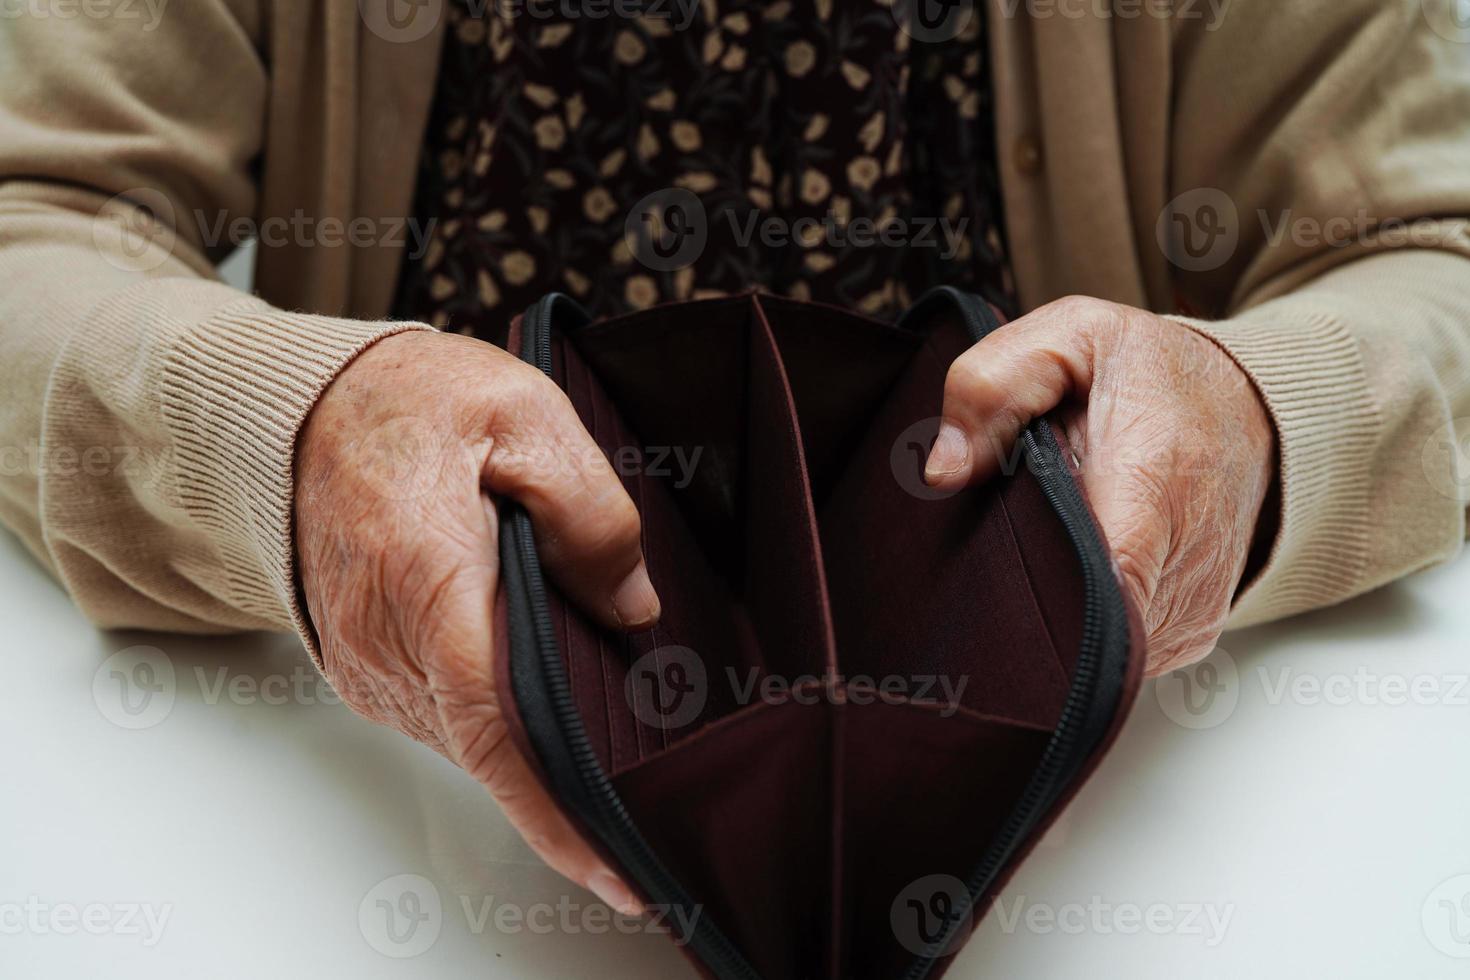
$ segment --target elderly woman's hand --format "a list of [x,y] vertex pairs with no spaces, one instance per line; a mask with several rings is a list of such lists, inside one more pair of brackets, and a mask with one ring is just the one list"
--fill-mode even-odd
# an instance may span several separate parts
[[1148,671],[1153,676],[1198,660],[1215,646],[1246,563],[1275,466],[1274,429],[1252,383],[1222,348],[1184,325],[1141,310],[1075,296],[1054,302],[995,331],[954,363],[946,380],[942,428],[927,462],[926,480],[937,487],[955,487],[993,475],[1009,460],[1016,437],[1032,419],[1061,405],[1061,421],[1083,465],[1083,482],[1126,586],[1143,613],[1149,645]]
[[635,898],[560,815],[508,738],[492,669],[493,604],[498,574],[495,497],[513,497],[528,508],[537,526],[541,558],[562,589],[610,627],[639,628],[653,625],[660,611],[641,553],[639,519],[633,503],[561,391],[538,371],[491,345],[455,335],[415,332],[391,336],[370,347],[342,372],[315,406],[299,439],[296,476],[295,533],[306,603],[320,642],[326,676],[349,707],[374,720],[391,725],[438,750],[487,787],[518,831],[552,867],[622,911],[637,911]]

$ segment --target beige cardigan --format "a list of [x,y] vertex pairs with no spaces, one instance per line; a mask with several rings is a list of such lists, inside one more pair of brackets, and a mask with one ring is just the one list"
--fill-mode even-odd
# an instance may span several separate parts
[[[443,31],[384,30],[381,3],[346,0],[184,0],[152,21],[141,3],[106,18],[25,16],[0,22],[0,514],[98,624],[184,630],[304,626],[294,584],[291,520],[293,436],[321,390],[357,350],[404,325],[384,322],[400,261],[399,243],[329,244],[332,220],[388,231],[408,211]],[[1470,207],[1470,33],[1455,31],[1448,0],[1237,0],[1224,7],[1193,1],[1119,4],[1108,18],[1091,2],[1023,3],[989,0],[1007,227],[1024,304],[1078,292],[1172,313],[1185,307],[1220,320],[1190,323],[1217,339],[1258,382],[1280,433],[1283,510],[1270,563],[1237,601],[1236,626],[1335,602],[1455,554],[1464,539],[1466,471],[1451,448],[1470,436],[1470,242],[1460,221]],[[1235,205],[1239,243],[1218,269],[1184,272],[1169,263],[1155,233],[1168,202],[1197,188]],[[260,248],[255,299],[213,278],[226,244],[206,239],[222,220],[290,218],[322,239]],[[1407,244],[1374,232],[1374,222],[1432,218]],[[1344,217],[1338,237],[1327,243],[1301,231]],[[128,204],[102,205],[117,194],[148,206],[163,232]],[[1269,238],[1285,219],[1298,233]]]

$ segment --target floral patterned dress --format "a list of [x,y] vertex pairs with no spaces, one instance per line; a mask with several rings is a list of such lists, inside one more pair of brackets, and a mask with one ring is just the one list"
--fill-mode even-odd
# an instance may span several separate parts
[[514,315],[547,290],[567,291],[598,315],[754,288],[891,317],[932,284],[950,283],[977,291],[1007,310],[1015,301],[1004,249],[983,20],[978,9],[952,39],[919,41],[901,28],[891,0],[660,0],[632,18],[613,0],[599,17],[540,0],[454,0],[422,163],[415,211],[431,228],[426,248],[406,259],[396,313],[495,341]]

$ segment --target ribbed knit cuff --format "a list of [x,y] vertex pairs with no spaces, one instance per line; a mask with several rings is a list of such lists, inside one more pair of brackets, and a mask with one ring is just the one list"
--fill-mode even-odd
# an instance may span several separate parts
[[1336,601],[1358,592],[1370,549],[1369,537],[1371,469],[1377,434],[1381,427],[1355,338],[1340,321],[1310,304],[1288,296],[1254,308],[1234,318],[1213,322],[1171,317],[1217,342],[1253,380],[1277,429],[1281,518],[1266,565],[1236,598],[1227,627],[1237,629]]
[[[159,338],[156,390],[175,457],[171,467],[179,505],[208,536],[225,573],[228,604],[251,617],[297,631],[315,660],[318,653],[312,628],[298,598],[293,545],[293,464],[297,434],[322,391],[359,352],[383,337],[405,331],[432,329],[422,323],[355,320],[288,312],[213,282],[176,282],[167,289],[133,289],[123,298],[129,317],[148,321],[147,336]],[[99,324],[117,320],[104,315],[97,318]],[[127,328],[138,334],[136,319]]]

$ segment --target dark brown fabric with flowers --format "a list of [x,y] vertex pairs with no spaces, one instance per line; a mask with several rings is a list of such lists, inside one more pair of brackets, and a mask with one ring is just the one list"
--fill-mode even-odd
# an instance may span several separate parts
[[[919,42],[899,27],[892,0],[782,0],[778,2],[664,0],[635,18],[617,15],[617,4],[594,7],[524,0],[454,0],[417,197],[419,218],[434,221],[426,252],[406,263],[396,313],[493,340],[501,337],[510,318],[547,290],[567,291],[598,315],[753,288],[888,317],[924,289],[941,282],[966,287],[1013,314],[1014,294],[1004,252],[983,20],[978,9],[957,37],[941,42]],[[640,221],[670,200],[693,203],[640,240]],[[693,220],[703,229],[703,246],[664,262]]]

